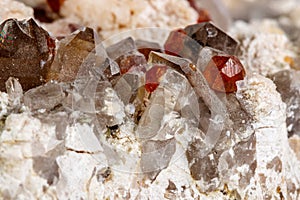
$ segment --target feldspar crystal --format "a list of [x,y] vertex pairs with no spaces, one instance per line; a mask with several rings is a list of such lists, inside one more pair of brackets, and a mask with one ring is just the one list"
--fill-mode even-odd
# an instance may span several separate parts
[[14,19],[9,19],[0,24],[0,69],[1,73],[0,82],[0,91],[5,91],[5,82],[10,77],[18,78],[22,86],[25,91],[31,88],[38,86],[45,82],[45,79],[54,56],[55,43],[54,41],[45,30],[38,26],[34,20],[30,19],[27,21],[18,21]]
[[52,63],[50,71],[47,76],[47,80],[55,80],[65,82],[74,81],[76,78],[79,71],[83,69],[82,65],[84,61],[88,56],[95,48],[95,38],[93,29],[85,28],[85,30],[82,30],[74,34],[63,39],[58,42],[59,46],[54,59],[53,63]]
[[287,107],[287,119],[286,119],[288,134],[289,132],[289,137],[295,134],[300,136],[300,72],[295,70],[290,69],[292,70],[288,70],[280,71],[274,74],[270,75],[270,78],[273,80],[277,87],[277,91],[281,94],[282,100],[286,103]]
[[217,91],[231,93],[229,92],[233,92],[237,91],[236,82],[243,79],[245,75],[245,71],[241,63],[238,58],[234,56],[225,55],[221,56],[222,55],[218,56],[213,56],[211,60],[204,71],[203,74],[211,88]]

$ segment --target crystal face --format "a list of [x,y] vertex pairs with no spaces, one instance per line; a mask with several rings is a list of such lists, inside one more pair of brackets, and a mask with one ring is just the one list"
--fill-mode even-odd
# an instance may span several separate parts
[[145,77],[146,75],[146,80],[145,87],[147,91],[151,93],[152,92],[158,87],[160,81],[159,81],[162,75],[166,72],[167,68],[167,66],[161,65],[153,65],[152,68],[147,71]]
[[1,73],[0,82],[0,91],[5,91],[5,82],[10,77],[18,78],[22,86],[25,91],[29,89],[45,83],[45,79],[48,72],[54,56],[55,43],[54,41],[45,30],[38,26],[33,19],[26,21],[18,21],[14,19],[8,19],[0,25],[0,30],[1,34],[0,39],[0,69]]
[[237,89],[236,82],[243,79],[245,75],[245,71],[241,63],[237,57],[233,56],[213,56],[211,60],[208,64],[206,68],[203,73],[207,81],[211,88],[217,91],[230,93],[231,92],[235,92]]
[[47,80],[54,80],[66,82],[70,81],[74,81],[84,60],[95,48],[95,42],[94,33],[93,29],[85,28],[85,29],[63,39],[58,42],[59,46],[58,51],[57,49],[55,57],[47,76]]
[[183,29],[179,29],[171,32],[164,45],[165,52],[170,55],[178,56],[190,59],[193,63],[197,63],[199,52],[205,47],[211,48],[215,51],[222,52],[226,54],[233,55],[237,52],[238,42],[232,38],[223,31],[214,25],[210,22],[204,22],[202,23],[194,24],[188,26]]

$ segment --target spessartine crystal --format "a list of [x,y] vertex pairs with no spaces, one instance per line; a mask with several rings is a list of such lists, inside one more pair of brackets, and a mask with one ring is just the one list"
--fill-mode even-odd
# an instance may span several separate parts
[[236,82],[240,80],[243,80],[245,76],[245,71],[242,64],[241,63],[238,58],[234,56],[225,55],[219,56],[213,56],[211,60],[208,64],[206,68],[203,73],[207,81],[211,88],[217,91],[222,92],[228,92],[226,93],[235,92],[237,89]]

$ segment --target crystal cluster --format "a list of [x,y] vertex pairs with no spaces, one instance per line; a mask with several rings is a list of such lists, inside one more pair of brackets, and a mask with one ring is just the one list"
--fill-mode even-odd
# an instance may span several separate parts
[[[91,28],[81,29],[68,36],[53,39],[32,20],[27,21],[7,20],[0,26],[8,35],[2,37],[1,46],[0,69],[6,72],[0,75],[2,86],[0,96],[0,117],[5,121],[0,123],[0,159],[1,165],[0,196],[5,198],[74,199],[206,199],[283,199],[295,199],[299,197],[300,164],[289,146],[285,121],[290,128],[290,135],[298,135],[298,116],[292,114],[285,118],[286,110],[290,113],[298,112],[298,73],[291,71],[281,72],[272,76],[285,104],[272,81],[259,75],[247,74],[236,54],[238,47],[238,42],[212,23],[207,21],[187,26],[183,29],[172,31],[163,45],[150,41],[128,37],[110,45],[104,45]],[[23,169],[18,171],[20,164]]]

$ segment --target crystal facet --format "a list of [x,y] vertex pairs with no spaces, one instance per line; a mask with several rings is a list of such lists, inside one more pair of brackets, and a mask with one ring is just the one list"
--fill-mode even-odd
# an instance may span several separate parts
[[55,43],[54,41],[45,30],[38,26],[33,19],[26,21],[18,21],[14,19],[9,19],[0,24],[0,69],[1,73],[0,82],[0,91],[5,91],[5,82],[10,77],[18,78],[22,86],[25,91],[31,88],[38,86],[45,82],[45,79],[54,56]]
[[237,89],[235,82],[243,79],[245,75],[245,71],[240,61],[236,58],[237,57],[224,55],[225,56],[213,56],[211,60],[206,68],[203,73],[207,81],[211,88],[217,91],[230,93],[231,92],[235,92]]
[[54,80],[66,82],[70,81],[74,81],[84,61],[88,56],[95,48],[94,31],[89,28],[85,28],[85,30],[80,31],[74,35],[65,38],[59,41],[59,47],[51,67],[50,71],[47,76],[47,80]]
[[166,72],[167,68],[167,66],[163,65],[154,65],[153,67],[146,72],[146,80],[145,87],[147,91],[151,93],[152,92],[157,88],[159,84],[159,80],[164,73]]

